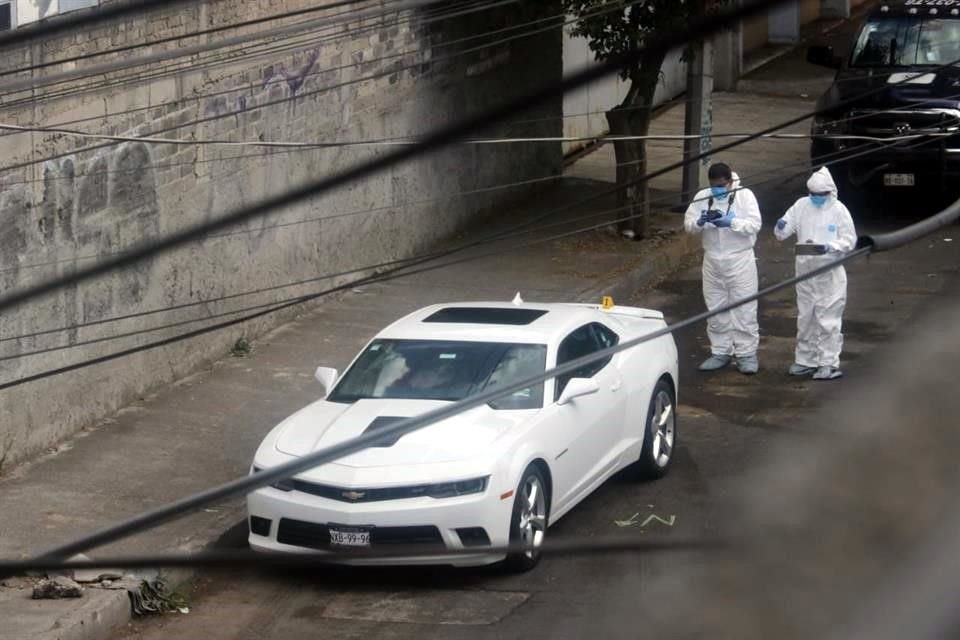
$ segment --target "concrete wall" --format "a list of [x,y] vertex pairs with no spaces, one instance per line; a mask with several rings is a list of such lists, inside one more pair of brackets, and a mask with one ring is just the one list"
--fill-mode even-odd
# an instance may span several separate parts
[[[604,135],[608,130],[605,112],[622,101],[628,88],[628,83],[623,81],[617,76],[609,76],[580,90],[568,93],[563,100],[565,137],[594,137]],[[686,85],[686,64],[681,61],[682,51],[676,51],[668,56],[662,68],[661,80],[655,96],[655,104],[659,106],[683,93]],[[565,73],[572,73],[594,63],[594,57],[585,38],[574,37],[565,31],[563,41],[563,61]],[[570,142],[564,144],[564,151],[569,152],[584,146],[585,142]]]
[[[316,141],[377,139],[416,135],[561,78],[562,68],[560,30],[468,52],[490,40],[474,36],[532,19],[529,7],[511,7],[438,22],[422,11],[359,21],[279,42],[291,49],[262,56],[223,50],[115,74],[86,79],[4,96],[0,122],[28,125],[59,125],[93,132],[237,141]],[[28,357],[25,352],[69,345],[167,324],[212,317],[241,308],[308,293],[348,280],[344,277],[131,319],[22,339],[9,339],[24,334],[186,304],[347,270],[414,254],[508,200],[528,193],[529,186],[458,197],[461,192],[550,175],[561,159],[558,144],[460,145],[257,219],[131,269],[64,290],[0,315],[0,380],[5,382],[202,327],[199,323]],[[360,146],[297,150],[141,143],[104,143],[48,132],[0,136],[0,217],[0,284],[6,292],[66,273],[98,256],[115,254],[135,243],[157,238],[382,154],[395,147]],[[291,312],[0,392],[0,469],[48,448],[154,388],[186,375],[227,352],[240,335],[255,336],[291,316]],[[217,0],[185,5],[0,52],[0,69],[12,69],[314,5],[307,0]],[[525,135],[560,136],[561,102],[519,114]],[[57,67],[2,77],[0,84],[59,73],[74,67]],[[134,52],[133,57],[193,45],[193,38]],[[132,57],[127,53],[84,60],[81,67]],[[484,135],[515,135],[518,127],[498,126]],[[323,359],[323,344],[302,346],[316,351],[318,363]],[[269,33],[278,23],[244,29]],[[538,3],[546,14],[558,11],[550,2]],[[371,317],[370,325],[381,325],[395,318]],[[241,407],[224,407],[224,420]],[[350,10],[383,6],[375,1]],[[447,48],[440,45],[473,36]]]

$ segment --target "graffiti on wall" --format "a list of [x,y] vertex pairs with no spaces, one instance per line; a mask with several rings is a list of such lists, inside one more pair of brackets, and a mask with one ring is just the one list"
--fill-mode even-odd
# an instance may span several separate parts
[[[5,279],[13,285],[44,274],[22,273],[22,264],[32,271],[43,271],[30,266],[53,260],[50,267],[59,266],[61,272],[74,268],[84,257],[113,253],[155,236],[160,232],[156,176],[150,150],[144,143],[126,143],[82,163],[71,157],[46,162],[42,168],[42,188],[37,201],[24,184],[11,184],[0,193],[0,213],[5,221],[0,227],[0,262],[10,276]],[[83,321],[99,319],[112,312],[119,305],[135,305],[142,301],[150,283],[151,261],[145,261],[137,266],[83,286],[81,296],[74,296],[73,308],[63,310],[67,317]]]

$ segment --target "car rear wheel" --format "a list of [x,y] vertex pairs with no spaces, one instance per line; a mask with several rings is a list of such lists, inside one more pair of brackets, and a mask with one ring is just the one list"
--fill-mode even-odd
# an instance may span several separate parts
[[506,567],[512,571],[528,571],[537,565],[541,556],[540,549],[544,541],[548,524],[548,499],[546,493],[547,484],[541,469],[535,465],[530,465],[524,472],[515,494],[510,527],[510,544],[529,547],[523,551],[509,554],[505,562]]
[[640,457],[636,465],[638,474],[643,478],[654,479],[664,476],[669,469],[678,443],[677,434],[676,401],[672,386],[666,379],[661,379],[655,387],[651,398],[646,421],[643,446]]

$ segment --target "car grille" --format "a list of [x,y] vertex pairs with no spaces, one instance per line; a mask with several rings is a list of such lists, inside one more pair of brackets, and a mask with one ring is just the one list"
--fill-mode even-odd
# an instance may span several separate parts
[[293,488],[298,491],[342,502],[359,503],[412,498],[424,496],[423,487],[416,486],[370,489],[350,489],[312,483],[299,480],[293,480]]
[[[372,546],[409,545],[436,546],[446,548],[440,533],[436,526],[411,526],[407,527],[374,527],[370,529],[370,541]],[[329,525],[319,524],[289,519],[281,519],[278,528],[277,541],[283,544],[316,549],[328,549],[330,545]]]
[[878,111],[855,111],[850,114],[850,121],[851,133],[865,135],[904,135],[942,132],[945,128],[957,127],[959,123],[957,115],[945,112],[933,111],[903,111],[894,113]]

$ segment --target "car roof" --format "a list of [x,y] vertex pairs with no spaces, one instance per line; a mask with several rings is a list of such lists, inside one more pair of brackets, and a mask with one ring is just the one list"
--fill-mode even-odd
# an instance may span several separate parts
[[619,328],[615,318],[601,316],[598,305],[562,303],[542,303],[469,302],[440,304],[422,308],[393,323],[376,337],[390,339],[451,340],[537,344],[556,344],[571,331],[585,324],[603,321],[615,328]]
[[960,0],[886,0],[873,10],[872,15],[934,15],[940,17],[960,17]]

